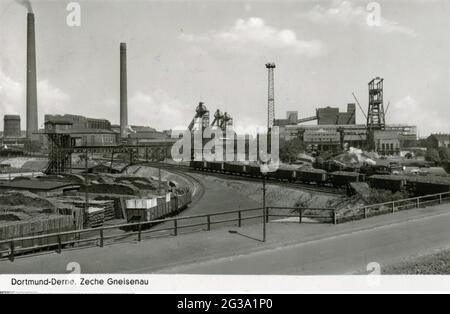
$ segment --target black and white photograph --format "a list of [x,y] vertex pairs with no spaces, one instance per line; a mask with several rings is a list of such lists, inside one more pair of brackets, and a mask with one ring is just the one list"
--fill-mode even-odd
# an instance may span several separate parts
[[[450,1],[440,0],[230,0],[0,0],[0,293],[123,293],[174,294],[170,306],[175,310],[274,310],[281,304],[266,293],[450,293],[450,73]],[[210,302],[184,297],[182,293],[217,294]],[[256,293],[252,298],[226,298],[227,293]]]

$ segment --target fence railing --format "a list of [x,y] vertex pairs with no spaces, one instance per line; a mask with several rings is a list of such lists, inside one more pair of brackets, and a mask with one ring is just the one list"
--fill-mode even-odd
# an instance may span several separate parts
[[337,218],[335,209],[327,208],[316,208],[294,207],[267,207],[267,216],[277,218],[292,218],[300,224],[304,222],[304,219],[311,219],[317,222],[326,223],[331,223],[335,224]]
[[235,222],[239,228],[245,221],[259,219],[263,219],[264,215],[264,208],[255,208],[253,209],[245,209],[207,214],[162,219],[145,222],[130,223],[118,225],[55,233],[9,239],[0,241],[0,257],[7,257],[12,261],[19,254],[47,249],[55,249],[59,254],[66,246],[73,246],[77,244],[83,244],[94,243],[98,246],[103,247],[108,240],[124,240],[134,236],[137,241],[141,241],[144,235],[151,234],[155,234],[160,236],[179,235],[182,230],[202,227],[202,230],[210,231],[216,225]]
[[370,205],[354,209],[352,215],[343,215],[334,209],[293,207],[266,207],[266,211],[262,208],[244,209],[199,215],[177,217],[144,222],[131,223],[104,227],[47,234],[3,240],[0,241],[0,257],[6,257],[13,261],[17,255],[29,252],[47,249],[55,249],[59,254],[66,246],[74,246],[78,244],[94,244],[102,248],[107,241],[118,240],[124,240],[134,237],[138,241],[142,241],[143,237],[153,233],[153,237],[176,236],[182,231],[188,229],[196,232],[200,226],[203,231],[211,231],[214,226],[227,223],[237,223],[237,227],[241,227],[244,221],[260,219],[265,219],[267,223],[272,218],[293,218],[301,224],[307,218],[312,219],[318,222],[337,224],[353,220],[358,220],[409,209],[439,204],[450,201],[450,192],[388,202],[380,204]]
[[382,203],[378,204],[363,206],[352,210],[353,214],[346,215],[341,212],[336,213],[336,224],[354,220],[358,220],[365,219],[381,215],[407,210],[442,204],[450,201],[450,192],[436,194],[423,196],[399,200]]

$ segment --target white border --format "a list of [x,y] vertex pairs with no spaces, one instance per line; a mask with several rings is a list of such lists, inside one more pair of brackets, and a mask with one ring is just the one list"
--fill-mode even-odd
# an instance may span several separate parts
[[[132,293],[207,293],[211,294],[228,293],[284,294],[299,293],[332,293],[336,292],[348,294],[361,293],[450,293],[450,276],[383,276],[377,275],[345,276],[230,276],[204,275],[83,275],[72,274],[68,275],[0,275],[0,291],[8,293]],[[62,280],[73,284],[53,285],[14,285],[13,280]],[[108,279],[118,280],[127,279],[147,280],[149,285],[127,285],[121,284],[112,286],[107,284]],[[80,285],[82,279],[86,279],[98,281],[103,280],[103,284],[88,286]]]

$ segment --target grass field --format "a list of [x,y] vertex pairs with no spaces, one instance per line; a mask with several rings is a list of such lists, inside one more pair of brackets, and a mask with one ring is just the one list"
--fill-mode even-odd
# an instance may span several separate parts
[[430,255],[419,257],[409,261],[387,267],[383,269],[383,274],[390,275],[450,275],[450,251],[445,251]]

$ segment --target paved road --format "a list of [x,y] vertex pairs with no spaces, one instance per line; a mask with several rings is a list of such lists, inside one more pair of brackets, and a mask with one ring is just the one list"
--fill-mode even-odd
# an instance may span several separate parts
[[[199,194],[197,198],[194,194],[195,201],[186,209],[176,217],[185,217],[225,212],[235,210],[256,208],[263,207],[260,203],[252,200],[246,195],[236,192],[236,190],[214,181],[209,177],[197,174],[187,174],[189,177],[180,176],[177,172],[172,173],[169,171],[162,171],[164,174],[163,178],[171,180],[182,180],[182,184],[186,185],[193,184],[190,181],[194,182],[194,192]],[[193,227],[185,227],[191,225],[206,224],[206,218],[192,218],[178,221],[179,233],[185,233],[206,230],[206,225]],[[138,174],[146,176],[154,176],[157,172],[157,168],[148,168],[142,166]],[[210,222],[214,222],[237,218],[237,214],[229,215],[213,216]],[[173,222],[158,224],[155,229],[173,228]],[[214,224],[215,227],[233,226],[237,224],[235,221],[226,223]],[[259,211],[244,213],[242,218],[258,215]],[[173,233],[173,231],[160,232],[160,234]],[[253,220],[254,223],[262,220],[258,220]],[[246,223],[252,222],[247,220]]]
[[342,235],[276,249],[244,255],[220,259],[163,270],[162,273],[213,274],[272,274],[295,275],[326,275],[358,273],[366,272],[367,264],[375,262],[382,266],[398,262],[408,257],[431,253],[438,250],[450,247],[450,213],[444,213],[439,215],[395,224],[368,230],[358,231]]

